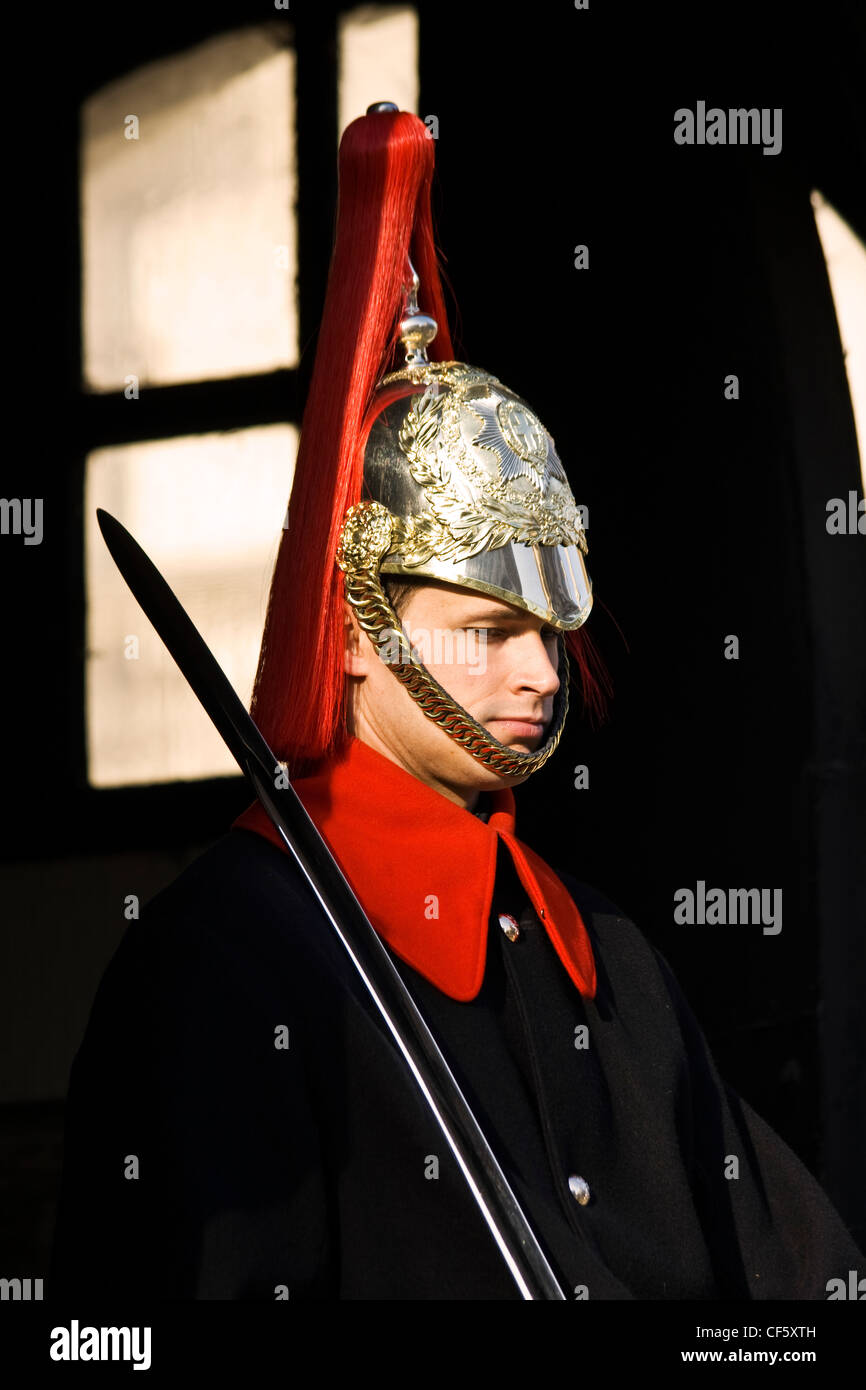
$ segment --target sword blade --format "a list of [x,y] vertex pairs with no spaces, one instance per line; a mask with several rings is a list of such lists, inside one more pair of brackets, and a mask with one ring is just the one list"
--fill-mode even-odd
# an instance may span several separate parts
[[337,934],[416,1081],[459,1166],[472,1195],[524,1300],[565,1300],[565,1294],[507,1179],[427,1024],[329,848],[291,785],[286,785],[281,766],[204,641],[160,572],[126,529],[109,513],[97,508],[97,518],[104,540],[118,569],[246,776]]

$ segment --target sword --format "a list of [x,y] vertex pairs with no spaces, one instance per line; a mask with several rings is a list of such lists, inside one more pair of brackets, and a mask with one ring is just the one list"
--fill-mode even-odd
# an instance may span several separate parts
[[355,894],[281,766],[204,641],[164,578],[128,531],[106,511],[97,508],[97,518],[105,542],[118,569],[241,768],[319,902],[399,1048],[459,1166],[470,1191],[524,1300],[565,1300],[565,1295],[545,1254],[438,1045]]

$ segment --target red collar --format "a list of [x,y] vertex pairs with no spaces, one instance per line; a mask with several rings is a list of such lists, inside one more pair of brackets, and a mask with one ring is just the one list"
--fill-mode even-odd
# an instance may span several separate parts
[[[498,837],[507,845],[521,882],[566,970],[583,996],[595,997],[596,973],[590,940],[576,905],[562,882],[540,857],[515,837],[515,799],[510,787],[492,792],[493,810],[486,824],[354,736],[342,757],[324,762],[316,774],[293,782],[294,789],[329,846],[376,929],[398,956],[454,1000],[470,1001],[479,993],[485,972],[487,935],[495,879]],[[285,850],[285,846],[258,800],[233,823],[233,827],[255,831]]]

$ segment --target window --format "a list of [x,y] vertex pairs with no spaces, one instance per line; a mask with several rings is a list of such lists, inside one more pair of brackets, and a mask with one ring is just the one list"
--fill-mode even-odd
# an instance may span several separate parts
[[[368,6],[345,13],[336,25],[338,66],[329,61],[325,32],[297,34],[286,16],[220,35],[141,67],[94,93],[81,109],[82,376],[91,431],[86,446],[84,497],[86,616],[85,724],[88,783],[107,788],[234,775],[235,763],[115,568],[96,525],[95,508],[105,508],[129,529],[164,574],[246,705],[251,695],[270,579],[286,513],[301,414],[300,360],[318,322],[333,226],[336,152],[322,141],[379,99],[417,109],[417,15],[407,6]],[[317,246],[318,298],[306,292],[305,229]],[[313,85],[312,73],[327,68],[330,86]]]

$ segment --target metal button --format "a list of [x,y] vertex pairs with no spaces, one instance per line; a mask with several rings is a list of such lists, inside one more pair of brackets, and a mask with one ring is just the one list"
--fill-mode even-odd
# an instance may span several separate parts
[[520,930],[517,922],[514,917],[509,914],[501,913],[498,918],[500,926],[509,941],[514,942],[518,940],[520,935]]
[[587,1205],[590,1199],[590,1190],[589,1186],[583,1178],[577,1175],[571,1175],[568,1180],[569,1189],[572,1194],[580,1205]]

